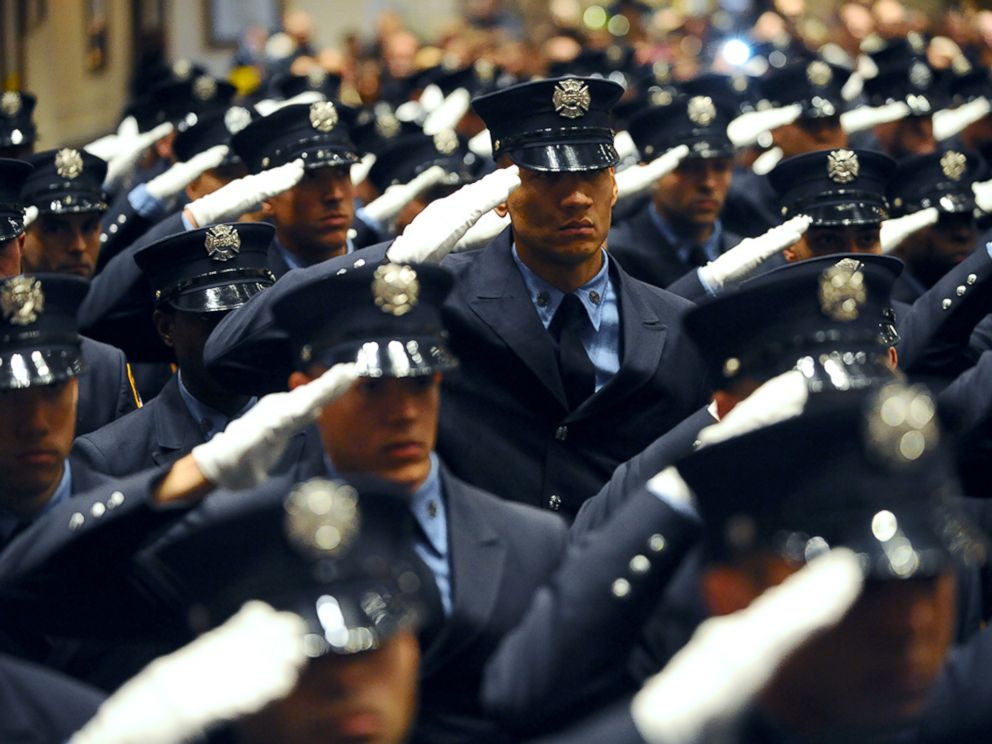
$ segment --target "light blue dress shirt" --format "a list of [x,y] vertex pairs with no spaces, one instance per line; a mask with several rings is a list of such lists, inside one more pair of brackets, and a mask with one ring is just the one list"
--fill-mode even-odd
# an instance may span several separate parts
[[224,430],[231,421],[240,417],[257,403],[257,397],[252,397],[244,407],[233,416],[221,412],[203,403],[190,393],[183,383],[181,371],[177,373],[179,392],[191,416],[200,424],[201,429],[208,442],[214,436]]
[[[583,346],[596,371],[595,390],[599,390],[619,371],[621,332],[618,300],[612,280],[609,275],[609,255],[603,250],[603,267],[594,277],[574,292],[579,298],[589,317],[590,324],[584,328],[581,335]],[[512,249],[512,256],[520,272],[534,307],[544,327],[548,329],[553,318],[564,297],[564,293],[541,278],[521,261],[514,245]]]
[[[691,266],[691,253],[694,246],[691,242],[676,234],[671,226],[658,211],[652,203],[648,209],[654,224],[669,244],[675,247],[676,254],[683,263]],[[719,247],[722,234],[722,224],[718,219],[714,224],[714,229],[708,241],[702,245],[702,249],[708,261],[712,261],[719,257],[720,253]],[[712,286],[700,275],[700,283],[710,296],[716,296],[719,292],[718,288]]]

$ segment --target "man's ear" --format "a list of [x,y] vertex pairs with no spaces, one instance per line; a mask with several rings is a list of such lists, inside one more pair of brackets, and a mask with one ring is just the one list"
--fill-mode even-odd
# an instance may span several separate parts
[[508,213],[508,206],[506,202],[502,202],[494,207],[494,210],[501,218],[506,216]]
[[293,371],[288,379],[288,389],[293,390],[312,381],[313,378],[310,377],[302,371]]
[[615,168],[611,167],[610,172],[612,183],[612,188],[611,207],[616,205],[618,198],[618,187],[616,179]]
[[160,310],[154,310],[152,318],[153,322],[158,333],[164,344],[169,348],[173,348],[174,316],[170,313],[163,312]]
[[898,352],[895,346],[889,346],[888,349],[888,356],[889,364],[890,368],[894,371],[898,368]]
[[712,614],[716,616],[727,615],[747,607],[758,593],[749,578],[739,571],[729,566],[723,565],[716,565],[708,568],[703,573],[701,582],[703,596]]

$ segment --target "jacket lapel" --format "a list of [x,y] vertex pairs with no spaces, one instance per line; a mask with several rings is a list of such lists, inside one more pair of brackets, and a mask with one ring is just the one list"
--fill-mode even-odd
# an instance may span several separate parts
[[199,424],[192,416],[181,396],[178,386],[178,375],[173,375],[150,405],[154,405],[154,415],[157,445],[151,454],[156,466],[173,462],[176,451],[185,452],[204,441]]
[[469,277],[466,297],[473,312],[507,345],[567,409],[567,400],[557,367],[552,342],[534,308],[522,278],[510,252],[511,230],[507,229],[481,252]]

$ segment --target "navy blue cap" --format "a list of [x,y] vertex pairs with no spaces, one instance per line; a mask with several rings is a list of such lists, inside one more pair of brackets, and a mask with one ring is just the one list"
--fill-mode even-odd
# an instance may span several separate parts
[[870,105],[879,106],[895,102],[904,102],[910,107],[910,115],[919,116],[929,116],[935,111],[948,105],[949,97],[934,70],[923,57],[911,57],[895,63],[879,66],[878,74],[864,82],[864,91]]
[[0,390],[11,390],[64,382],[85,370],[76,316],[90,283],[82,278],[60,274],[23,274],[0,281]]
[[705,525],[709,544],[723,557],[746,555],[760,548],[799,564],[833,547],[844,546],[858,552],[865,574],[876,579],[905,579],[942,573],[957,559],[969,566],[984,562],[988,545],[977,529],[950,501],[959,491],[949,453],[939,434],[935,403],[923,389],[891,383],[872,390],[811,396],[802,415],[702,449],[677,464],[680,473],[692,490]]
[[389,147],[399,138],[409,135],[422,134],[422,127],[414,121],[402,121],[396,117],[394,111],[386,104],[378,104],[373,108],[366,108],[357,112],[354,123],[351,129],[351,138],[361,152],[376,154]]
[[687,96],[707,96],[712,98],[719,106],[732,112],[734,116],[743,113],[755,110],[758,102],[761,98],[761,87],[759,79],[743,74],[726,75],[717,73],[706,73],[678,84],[678,89]]
[[[440,620],[440,607],[430,589],[434,578],[413,551],[415,522],[406,499],[354,488],[341,482],[316,478],[295,486],[287,496],[273,494],[213,510],[207,504],[195,522],[188,522],[142,553],[139,559],[144,578],[183,609],[198,633],[222,623],[251,599],[263,600],[277,609],[295,612],[309,625],[303,648],[312,658],[326,653],[349,654],[372,650],[400,630],[415,630],[430,616]],[[204,560],[211,570],[203,571]]]
[[814,226],[878,224],[888,218],[888,206],[885,195],[896,165],[895,161],[878,151],[845,149],[812,151],[781,161],[768,175],[769,182],[779,196],[783,218],[787,219],[800,214],[811,216]]
[[342,80],[341,75],[325,71],[322,67],[314,65],[306,75],[298,75],[287,73],[282,73],[274,76],[271,85],[272,89],[276,95],[284,99],[288,99],[305,92],[317,92],[322,94],[328,99],[338,99]]
[[253,174],[302,158],[307,170],[321,167],[349,165],[359,161],[357,149],[350,136],[350,129],[356,113],[354,109],[333,101],[323,101],[310,104],[295,104],[284,107],[252,123],[232,137],[232,146]]
[[628,131],[634,141],[643,160],[651,161],[671,148],[681,144],[689,146],[689,158],[708,158],[734,156],[734,148],[727,135],[726,130],[733,114],[721,106],[718,101],[708,96],[678,96],[668,105],[651,107],[635,115],[629,122]]
[[31,164],[25,161],[13,159],[0,158],[0,242],[4,242],[18,236],[24,232],[24,220],[23,207],[20,194],[24,184],[32,170]]
[[992,98],[992,68],[977,66],[961,74],[953,74],[948,81],[948,91],[954,104],[958,105],[982,97]]
[[771,68],[760,82],[761,96],[774,107],[782,107],[798,103],[802,106],[801,116],[807,118],[825,118],[840,115],[847,107],[841,92],[852,71],[818,58],[790,64],[780,69]]
[[434,74],[423,79],[423,83],[436,85],[446,96],[460,88],[466,90],[474,96],[481,95],[492,91],[500,87],[501,75],[499,68],[487,60],[481,59],[472,64],[452,69],[440,66]]
[[[232,106],[228,108],[198,117],[196,123],[191,126],[182,124],[178,127],[178,132],[173,142],[172,149],[178,161],[183,162],[204,151],[218,145],[230,145],[232,136],[260,117],[253,107]],[[240,157],[231,149],[222,164],[240,162]]]
[[610,111],[623,93],[622,85],[606,80],[595,78],[561,78],[542,80],[520,84],[474,99],[472,105],[490,131],[493,148],[493,158],[497,160],[505,154],[517,165],[539,171],[584,171],[615,166],[619,159],[614,144],[614,135],[610,121]]
[[228,223],[179,233],[154,242],[136,253],[134,259],[151,284],[156,305],[167,305],[182,311],[199,313],[231,310],[244,304],[252,297],[274,283],[275,278],[268,266],[268,250],[274,236],[274,228],[264,223]]
[[32,145],[36,141],[37,131],[32,117],[37,100],[34,95],[20,91],[5,91],[0,94],[0,147],[20,147]]
[[971,213],[976,207],[972,184],[984,178],[984,163],[977,154],[966,150],[944,150],[933,153],[913,156],[900,160],[890,184],[888,196],[894,216],[900,216],[933,206],[943,213]]
[[64,214],[88,212],[104,212],[107,208],[106,196],[102,189],[107,170],[106,161],[86,151],[67,147],[56,150],[50,150],[36,153],[25,159],[34,167],[21,189],[21,200],[25,206],[35,206],[41,214]]
[[149,99],[154,102],[156,125],[167,121],[175,123],[183,121],[193,124],[199,116],[227,108],[237,93],[236,89],[232,84],[218,80],[206,74],[202,74],[184,79],[167,81],[154,86],[149,92]]
[[888,347],[895,342],[890,292],[904,265],[897,258],[868,254],[837,255],[791,263],[743,283],[738,289],[701,304],[686,313],[683,323],[687,334],[698,347],[715,388],[725,388],[742,378],[765,380],[796,366],[802,371],[812,389],[845,389],[863,387],[893,376],[887,365]]
[[379,153],[368,175],[369,181],[381,192],[391,185],[407,183],[420,173],[435,165],[443,167],[449,177],[443,181],[451,185],[468,182],[473,179],[470,169],[476,157],[469,151],[465,140],[457,136],[453,131],[445,130],[434,135],[414,134],[399,137]]
[[276,323],[290,338],[297,366],[304,367],[318,361],[329,367],[340,362],[357,362],[366,377],[407,377],[427,375],[452,368],[456,363],[449,349],[441,308],[454,280],[446,269],[429,265],[404,265],[388,263],[375,266],[362,266],[309,283],[279,298],[272,310]]

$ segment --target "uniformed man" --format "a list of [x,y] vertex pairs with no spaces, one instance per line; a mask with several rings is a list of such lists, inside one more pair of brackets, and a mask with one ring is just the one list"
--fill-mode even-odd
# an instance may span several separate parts
[[170,463],[219,432],[256,401],[219,385],[203,368],[202,352],[205,339],[224,315],[273,283],[274,278],[267,265],[267,253],[274,233],[269,225],[239,223],[218,225],[182,233],[153,243],[134,255],[154,295],[153,319],[162,343],[173,351],[177,372],[158,395],[143,408],[75,441],[74,456],[98,472],[118,476],[128,475],[153,466]]
[[33,113],[37,100],[35,96],[24,91],[6,90],[0,93],[0,158],[24,159],[33,152],[37,133],[36,127],[33,121]]
[[27,228],[23,259],[25,271],[68,273],[87,279],[91,278],[95,270],[100,249],[100,219],[108,207],[102,185],[107,171],[107,162],[83,150],[67,147],[33,154],[28,161],[34,168],[22,187],[21,203],[38,211],[37,219]]
[[256,173],[299,159],[303,160],[305,168],[303,179],[296,186],[265,201],[262,209],[272,220],[276,228],[276,241],[273,245],[271,267],[278,277],[291,268],[310,265],[353,250],[347,236],[354,216],[353,187],[350,177],[350,166],[359,161],[359,155],[348,134],[354,111],[332,101],[322,101],[311,104],[296,104],[285,107],[247,126],[232,138],[232,146],[245,163],[250,173]]
[[656,286],[666,287],[693,268],[705,265],[741,240],[725,231],[719,218],[732,180],[735,150],[725,133],[731,114],[723,109],[720,99],[700,95],[679,97],[668,104],[653,106],[635,115],[627,127],[641,155],[642,162],[650,162],[673,147],[684,144],[690,147],[690,153],[675,169],[658,180],[652,192],[650,203],[609,231],[608,250],[632,276]]
[[24,214],[20,199],[21,188],[31,170],[31,165],[23,161],[12,159],[0,159],[0,276],[11,276],[20,272],[24,240]]

